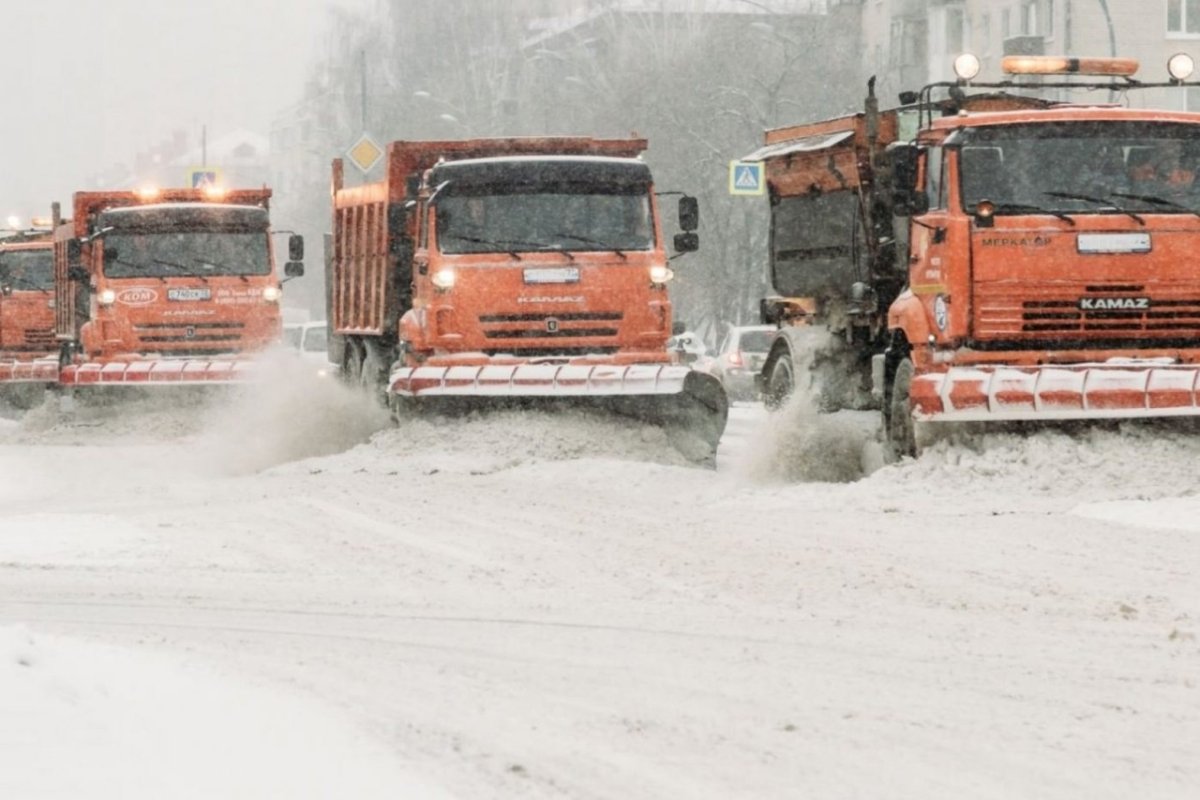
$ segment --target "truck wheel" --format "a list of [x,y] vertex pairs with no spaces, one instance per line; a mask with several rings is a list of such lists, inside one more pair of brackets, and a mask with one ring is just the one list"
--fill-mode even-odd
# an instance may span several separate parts
[[777,410],[783,407],[795,390],[795,382],[794,369],[790,355],[786,352],[775,361],[768,376],[763,397],[764,405],[771,410]]
[[885,434],[884,457],[890,463],[894,463],[905,457],[916,457],[917,453],[914,424],[910,399],[911,385],[915,370],[911,358],[904,357],[897,365],[892,382],[885,419]]

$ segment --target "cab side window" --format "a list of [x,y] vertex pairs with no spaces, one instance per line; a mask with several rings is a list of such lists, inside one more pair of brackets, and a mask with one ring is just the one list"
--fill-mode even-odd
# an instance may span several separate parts
[[928,199],[930,209],[946,209],[946,190],[944,176],[944,151],[942,147],[929,147],[926,152],[925,161],[925,184],[924,189]]

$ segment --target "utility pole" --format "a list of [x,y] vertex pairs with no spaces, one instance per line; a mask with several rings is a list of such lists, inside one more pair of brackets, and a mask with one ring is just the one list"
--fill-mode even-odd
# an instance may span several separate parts
[[360,128],[364,133],[367,129],[367,88],[366,65],[366,53],[364,49],[360,51],[360,88],[361,110],[361,123]]

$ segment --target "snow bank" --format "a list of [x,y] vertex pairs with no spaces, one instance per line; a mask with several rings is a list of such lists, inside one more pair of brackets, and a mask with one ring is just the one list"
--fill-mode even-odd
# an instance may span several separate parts
[[444,797],[448,795],[403,774],[393,757],[345,723],[272,688],[242,685],[204,672],[175,659],[33,633],[21,627],[0,627],[0,796],[8,798],[153,798],[346,798]]
[[424,417],[402,420],[396,427],[376,434],[361,457],[382,457],[394,461],[400,459],[428,462],[441,468],[494,472],[534,462],[585,459],[607,459],[656,463],[677,466],[690,466],[690,462],[672,446],[663,430],[628,418],[576,410],[552,412],[507,410],[475,413],[462,417]]
[[1112,426],[1082,426],[1078,430],[1050,429],[1002,433],[968,433],[933,443],[916,459],[874,475],[870,480],[879,487],[890,486],[911,493],[917,486],[947,495],[984,487],[993,495],[1053,498],[1070,498],[1074,500],[1173,497],[1195,491],[1194,465],[1200,457],[1200,436],[1185,424],[1143,422]]

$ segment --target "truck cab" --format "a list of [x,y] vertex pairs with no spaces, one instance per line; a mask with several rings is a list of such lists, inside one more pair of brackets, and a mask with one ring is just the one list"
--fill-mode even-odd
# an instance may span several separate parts
[[[78,193],[75,198],[75,218],[59,228],[55,281],[59,296],[57,334],[66,347],[65,361],[126,362],[153,359],[205,359],[228,357],[261,350],[279,339],[281,286],[275,270],[267,203],[271,193],[266,189],[234,191],[215,196],[194,190],[167,190],[149,193]],[[302,268],[296,259],[288,264],[289,274],[297,274]]]
[[53,245],[48,236],[32,239],[21,237],[0,241],[0,360],[14,360],[25,361],[54,354],[57,349],[54,333],[54,302]]
[[624,354],[641,362],[670,360],[665,344],[672,333],[668,283],[671,279],[650,169],[636,158],[540,155],[466,159],[439,164],[426,173],[417,204],[412,306],[404,315],[400,328],[411,359],[454,353],[475,352],[487,355],[568,356]]
[[912,218],[909,290],[890,312],[890,325],[910,342],[930,343],[912,351],[918,368],[951,363],[1033,362],[1050,349],[1060,361],[1103,360],[1124,355],[1175,358],[1191,364],[1200,356],[1200,282],[1190,262],[1200,231],[1200,146],[1200,114],[1105,107],[1062,106],[1036,112],[990,112],[937,120],[918,140],[923,211]]

